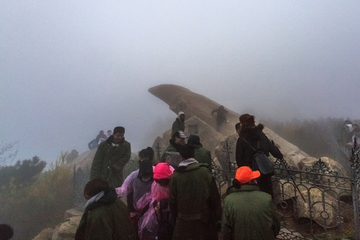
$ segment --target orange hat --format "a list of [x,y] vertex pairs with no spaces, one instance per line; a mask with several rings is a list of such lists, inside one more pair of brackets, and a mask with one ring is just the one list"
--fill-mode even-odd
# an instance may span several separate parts
[[241,183],[245,183],[249,182],[253,179],[258,178],[260,176],[260,172],[258,171],[252,171],[249,167],[245,166],[244,166],[237,169],[235,178]]

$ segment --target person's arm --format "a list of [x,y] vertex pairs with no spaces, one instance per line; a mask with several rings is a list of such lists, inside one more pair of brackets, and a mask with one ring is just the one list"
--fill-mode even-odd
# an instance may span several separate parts
[[125,165],[129,162],[131,155],[131,146],[129,142],[125,142],[123,146],[120,146],[125,148],[124,151],[124,152],[118,161],[115,162],[115,163],[111,166],[118,171],[122,171]]
[[177,214],[177,193],[176,184],[174,180],[173,175],[170,179],[169,186],[169,206],[171,214],[173,215],[176,220]]
[[222,216],[222,210],[220,196],[218,189],[216,185],[214,177],[211,177],[210,187],[211,189],[210,198],[210,202],[209,207],[210,205],[210,211],[214,212],[213,213],[213,216],[216,221],[220,221]]
[[93,160],[92,163],[90,173],[90,180],[92,180],[96,178],[101,177],[102,166],[102,162],[104,157],[105,150],[105,146],[106,142],[102,142],[104,143],[100,144],[97,150]]
[[122,187],[115,188],[116,192],[118,197],[124,197],[126,196],[133,191],[133,183],[136,178],[138,175],[138,170],[136,170],[129,174],[121,186]]
[[278,212],[277,211],[275,203],[271,200],[270,202],[270,206],[272,213],[272,219],[273,223],[272,227],[274,234],[275,237],[279,234],[281,226],[280,217]]
[[273,141],[271,141],[265,136],[267,140],[269,148],[269,152],[270,152],[272,156],[278,159],[282,159],[283,158],[283,154],[281,152],[278,147],[276,147]]
[[222,217],[221,234],[222,240],[232,240],[233,230],[233,228],[230,220],[229,217],[230,213],[229,215],[228,206],[227,208],[226,203],[225,201],[224,206]]
[[242,166],[241,161],[242,163],[244,153],[243,152],[241,144],[241,138],[240,136],[237,140],[236,147],[235,157],[236,161],[238,167],[241,167]]
[[207,162],[209,166],[208,167],[210,171],[211,173],[212,171],[212,167],[211,162],[212,164],[211,152],[209,151],[207,151],[207,160],[208,158]]

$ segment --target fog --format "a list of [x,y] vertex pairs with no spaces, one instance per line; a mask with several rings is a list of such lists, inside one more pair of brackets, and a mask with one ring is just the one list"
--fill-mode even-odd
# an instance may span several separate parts
[[87,144],[102,130],[112,129],[118,125],[126,127],[125,138],[131,143],[133,153],[150,145],[157,135],[170,128],[177,115],[169,110],[168,105],[149,93],[148,88],[164,83],[180,85],[194,92],[204,95],[236,112],[256,114],[257,118],[268,118],[284,121],[296,118],[311,119],[322,117],[339,117],[360,119],[359,103],[360,77],[360,18],[358,1],[305,0],[301,1],[185,1],[82,1],[37,1],[3,0],[0,4],[0,144],[17,141],[18,154],[16,159],[29,159],[36,155],[48,162],[54,161],[61,152],[75,149],[80,153],[87,150]]

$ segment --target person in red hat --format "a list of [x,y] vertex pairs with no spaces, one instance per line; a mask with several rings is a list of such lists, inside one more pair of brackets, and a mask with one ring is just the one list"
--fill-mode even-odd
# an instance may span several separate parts
[[174,169],[172,166],[167,163],[163,162],[164,163],[159,163],[154,167],[153,176],[154,181],[151,187],[151,192],[144,195],[138,202],[138,207],[142,209],[147,205],[148,210],[144,214],[139,220],[139,228],[138,235],[141,240],[171,240],[175,223],[174,219],[170,213],[169,204],[169,180],[173,173]]
[[[238,167],[247,166],[254,170],[259,170],[254,158],[255,150],[261,150],[268,157],[270,153],[274,158],[282,159],[283,155],[273,142],[269,140],[263,132],[264,126],[261,124],[255,125],[255,116],[247,114],[244,114],[239,117],[240,123],[239,137],[237,141],[236,148],[236,161]],[[273,172],[268,174],[262,174],[258,180],[258,184],[261,190],[268,193],[273,197],[273,193],[272,182],[271,177],[273,176]]]
[[248,166],[244,166],[237,169],[235,177],[233,181],[233,186],[228,189],[227,194],[224,200],[222,219],[221,234],[223,240],[246,240],[250,239],[255,240],[275,240],[280,230],[280,222],[276,207],[270,195],[260,190],[260,189],[257,185],[257,180],[262,174],[258,171],[252,171]]

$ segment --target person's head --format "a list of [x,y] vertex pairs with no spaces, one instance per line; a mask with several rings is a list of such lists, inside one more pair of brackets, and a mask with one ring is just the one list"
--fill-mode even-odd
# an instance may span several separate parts
[[151,161],[147,159],[144,160],[139,162],[139,169],[138,178],[145,182],[149,181],[153,179],[153,167]]
[[14,233],[13,230],[13,229],[10,225],[6,224],[0,224],[0,240],[8,240],[12,238]]
[[187,144],[191,145],[192,146],[200,144],[200,137],[198,135],[190,134],[190,136],[189,136]]
[[179,145],[183,145],[185,144],[185,140],[187,136],[183,133],[185,132],[179,131],[178,131],[174,133],[172,137],[173,141],[174,139],[175,144]]
[[108,183],[105,179],[101,178],[97,178],[92,180],[91,180],[85,185],[84,190],[84,196],[87,200],[94,196],[102,191],[107,191],[110,187]]
[[147,149],[143,149],[139,152],[138,157],[139,155],[139,161],[148,160],[152,161],[154,157],[154,150],[150,147],[145,148]]
[[239,122],[235,124],[235,129],[237,134],[241,133],[240,132],[241,127],[241,123]]
[[185,113],[181,111],[178,113],[178,117],[181,122],[184,122],[185,120]]
[[169,164],[164,162],[160,162],[162,163],[159,163],[155,166],[154,171],[153,177],[156,182],[162,186],[165,187],[169,185],[169,180],[171,176],[173,173],[172,169],[171,169]]
[[224,106],[222,105],[218,107],[220,108],[218,109],[224,109]]
[[125,128],[120,126],[118,126],[114,128],[113,133],[113,143],[117,144],[121,142],[123,139],[124,141]]
[[261,175],[259,171],[252,171],[248,166],[245,166],[238,168],[236,172],[235,178],[233,182],[234,186],[237,187],[239,187],[236,185],[251,184],[256,184],[256,179]]
[[112,135],[112,131],[110,130],[108,130],[107,133],[109,136]]
[[100,130],[99,134],[102,135],[104,134],[104,131],[102,130]]
[[348,120],[345,120],[343,124],[345,125],[349,124],[353,124],[352,123],[351,121],[347,119]]
[[255,126],[255,116],[247,114],[244,114],[239,117],[239,120],[241,124],[241,129],[250,128],[254,126]]
[[179,153],[181,157],[185,160],[190,158],[194,158],[195,154],[195,151],[193,147],[187,144],[183,145],[179,148]]

